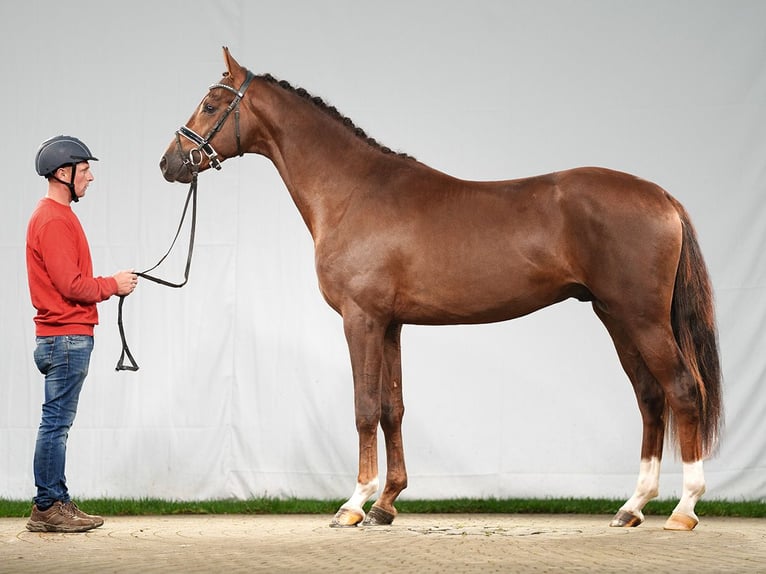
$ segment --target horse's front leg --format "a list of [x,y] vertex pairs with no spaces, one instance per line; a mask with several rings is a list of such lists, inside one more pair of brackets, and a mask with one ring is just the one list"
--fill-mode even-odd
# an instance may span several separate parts
[[363,521],[365,517],[363,506],[378,490],[377,431],[381,416],[381,369],[385,326],[359,311],[354,313],[344,314],[344,328],[350,352],[354,388],[355,416],[359,442],[359,467],[355,491],[336,513],[331,524],[335,527],[354,526]]
[[384,434],[386,447],[386,479],[383,491],[370,510],[364,521],[364,526],[392,524],[397,512],[393,503],[407,484],[407,478],[401,429],[404,412],[402,389],[401,354],[400,341],[401,325],[391,325],[386,331],[384,342],[381,397],[381,417],[380,424]]

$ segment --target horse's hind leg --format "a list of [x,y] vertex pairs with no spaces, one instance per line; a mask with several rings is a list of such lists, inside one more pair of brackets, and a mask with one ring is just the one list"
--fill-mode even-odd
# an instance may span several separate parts
[[643,430],[640,467],[636,488],[632,496],[621,507],[609,525],[616,527],[630,527],[637,526],[645,520],[642,510],[646,503],[658,495],[660,469],[665,429],[665,395],[660,385],[651,373],[638,350],[617,321],[594,305],[594,310],[605,325],[612,338],[622,366],[631,381],[637,400],[643,423]]
[[663,388],[667,403],[674,418],[676,433],[683,463],[683,491],[679,503],[666,523],[665,528],[669,530],[691,530],[697,525],[698,519],[694,511],[695,505],[705,491],[705,484],[702,466],[703,448],[701,431],[702,425],[699,406],[700,392],[695,381],[686,364],[670,327],[658,323],[644,327],[633,336],[648,369]]
[[407,476],[405,464],[401,429],[404,412],[404,407],[402,393],[401,358],[400,343],[401,325],[392,325],[387,329],[384,341],[381,398],[381,415],[380,424],[385,437],[387,473],[383,491],[365,518],[363,525],[384,525],[391,524],[397,513],[393,502],[407,485]]

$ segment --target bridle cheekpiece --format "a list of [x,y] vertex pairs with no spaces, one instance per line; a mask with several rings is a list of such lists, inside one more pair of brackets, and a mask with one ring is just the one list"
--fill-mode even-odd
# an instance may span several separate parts
[[[176,133],[176,140],[179,153],[185,166],[193,173],[197,172],[202,161],[203,152],[207,157],[211,166],[218,170],[221,170],[221,163],[216,152],[210,143],[215,134],[219,132],[226,120],[233,110],[235,118],[235,127],[238,155],[244,155],[240,143],[239,104],[254,76],[248,69],[246,78],[238,90],[223,83],[217,83],[210,86],[209,91],[218,88],[228,90],[236,95],[213,127],[204,138],[185,125],[179,128]],[[198,146],[189,151],[187,159],[184,155],[179,136],[183,136]]]

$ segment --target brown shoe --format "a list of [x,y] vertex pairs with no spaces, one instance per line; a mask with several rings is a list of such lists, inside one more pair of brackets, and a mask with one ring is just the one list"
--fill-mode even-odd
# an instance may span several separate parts
[[104,524],[104,520],[101,516],[88,514],[79,509],[77,505],[72,501],[71,501],[63,506],[68,506],[74,513],[77,517],[89,520],[94,523],[94,527],[99,527]]
[[95,521],[78,516],[72,508],[73,503],[64,504],[60,501],[56,501],[48,510],[40,511],[35,504],[32,510],[31,516],[26,525],[27,529],[34,532],[82,532],[90,530],[96,527]]

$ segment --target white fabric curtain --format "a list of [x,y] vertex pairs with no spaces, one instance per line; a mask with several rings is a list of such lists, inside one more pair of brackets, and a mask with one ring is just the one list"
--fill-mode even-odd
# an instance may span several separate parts
[[[43,386],[32,360],[34,335],[24,260],[25,222],[46,188],[32,168],[38,143],[63,132],[81,137],[101,161],[92,165],[96,180],[75,209],[89,237],[97,274],[151,266],[170,245],[187,187],[165,183],[157,167],[161,153],[224,68],[221,45],[255,73],[269,72],[324,98],[379,141],[445,172],[468,179],[511,179],[585,164],[622,169],[661,184],[685,205],[695,221],[716,292],[725,385],[726,429],[718,456],[707,463],[708,498],[763,499],[766,495],[766,356],[762,349],[766,316],[766,42],[766,4],[760,1],[484,1],[394,0],[385,3],[221,0],[196,4],[175,0],[114,5],[93,0],[0,4],[4,185],[0,230],[2,343],[0,347],[0,498],[26,499],[34,494],[32,459]],[[143,282],[125,304],[127,338],[142,370],[134,374],[113,371],[120,349],[114,300],[103,303],[92,363],[69,444],[67,475],[75,497],[151,497],[193,499],[260,496],[342,498],[354,491],[357,449],[349,362],[340,319],[323,301],[316,286],[311,239],[273,166],[263,157],[246,155],[200,177],[198,236],[190,284],[178,291]],[[634,397],[604,329],[587,305],[570,301],[508,323],[471,327],[404,327],[405,448],[410,479],[406,497],[625,497],[632,492],[638,470],[641,424]],[[680,465],[669,451],[664,460],[661,497],[680,495]],[[181,278],[184,244],[160,270],[168,278]]]

